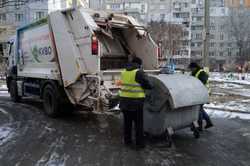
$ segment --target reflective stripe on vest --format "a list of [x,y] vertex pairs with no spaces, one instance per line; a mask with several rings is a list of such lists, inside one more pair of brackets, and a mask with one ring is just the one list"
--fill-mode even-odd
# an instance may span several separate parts
[[119,92],[119,96],[121,97],[134,98],[145,98],[145,93],[142,87],[137,83],[135,79],[136,75],[136,72],[139,70],[134,70],[130,71],[124,70],[121,74],[121,82],[122,80],[121,88]]
[[[203,72],[207,73],[205,70],[201,69],[195,74],[195,76],[198,80],[199,79],[200,73]],[[208,90],[210,94],[210,90],[209,81],[208,78],[205,84],[205,85],[208,89]]]

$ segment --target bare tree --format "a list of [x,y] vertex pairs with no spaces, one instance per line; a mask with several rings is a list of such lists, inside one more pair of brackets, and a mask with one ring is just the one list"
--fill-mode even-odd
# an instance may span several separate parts
[[171,56],[175,54],[176,54],[176,52],[182,45],[182,39],[184,34],[183,25],[181,24],[176,24],[167,22],[159,21],[161,22],[151,21],[148,26],[148,29],[152,36],[152,37],[156,42],[161,44],[161,51],[163,59],[169,54]]
[[250,15],[250,10],[246,8],[242,7],[238,8],[231,8],[229,12],[228,23],[228,31],[235,41],[239,51],[239,56],[237,59],[237,61],[241,64],[242,64],[246,61],[249,61],[250,59]]

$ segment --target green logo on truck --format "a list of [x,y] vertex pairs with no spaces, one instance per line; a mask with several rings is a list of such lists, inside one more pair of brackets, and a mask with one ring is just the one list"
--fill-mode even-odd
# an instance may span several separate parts
[[[31,50],[33,58],[34,61],[38,63],[42,63],[42,61],[51,61],[48,59],[47,58],[51,56],[52,52],[52,50],[50,46],[46,46],[38,48],[37,46],[34,46]],[[46,59],[48,60],[45,60]]]

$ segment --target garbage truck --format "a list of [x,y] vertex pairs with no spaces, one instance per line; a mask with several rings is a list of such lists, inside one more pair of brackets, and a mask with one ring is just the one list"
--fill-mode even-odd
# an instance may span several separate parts
[[37,97],[43,99],[45,113],[50,116],[54,116],[58,115],[64,106],[71,104],[76,105],[80,105],[97,110],[103,110],[103,108],[108,106],[109,98],[118,91],[119,87],[114,84],[115,80],[119,79],[120,71],[133,56],[137,56],[144,59],[144,69],[156,73],[158,65],[157,59],[158,48],[144,27],[137,22],[134,18],[126,15],[109,13],[82,8],[73,10],[73,8],[60,11],[56,11],[49,14],[47,18],[42,19],[18,29],[15,36],[10,39],[9,44],[9,62],[7,76],[7,84],[12,100],[16,102],[23,97]]
[[[171,76],[165,75],[159,75],[158,64],[158,47],[152,39],[144,26],[139,23],[132,17],[127,15],[110,13],[81,8],[76,9],[71,9],[56,11],[51,13],[45,18],[25,26],[17,29],[16,34],[9,42],[9,51],[7,78],[7,85],[11,98],[14,102],[18,102],[22,97],[32,97],[42,99],[45,113],[49,116],[53,117],[57,116],[70,105],[78,105],[97,110],[102,111],[107,109],[113,97],[118,94],[119,88],[114,82],[120,79],[120,74],[126,64],[133,56],[137,56],[143,60],[143,68],[150,76],[151,80],[155,83],[153,91],[161,92],[158,97],[154,97],[146,100],[146,104],[145,111],[154,112],[160,111],[164,108],[168,109],[172,111],[177,109],[188,108],[192,110],[192,106],[198,106],[207,102],[208,95],[204,86],[196,79],[188,76],[180,75]],[[194,115],[188,122],[197,120],[198,115]],[[170,103],[169,107],[165,107],[166,103]],[[192,98],[192,94],[197,96]],[[153,106],[156,104],[161,104],[158,106]]]

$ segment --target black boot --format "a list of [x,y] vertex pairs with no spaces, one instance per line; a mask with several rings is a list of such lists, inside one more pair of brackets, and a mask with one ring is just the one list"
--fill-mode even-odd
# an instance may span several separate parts
[[205,127],[205,129],[206,129],[210,128],[214,126],[212,122],[211,121],[207,123]]

